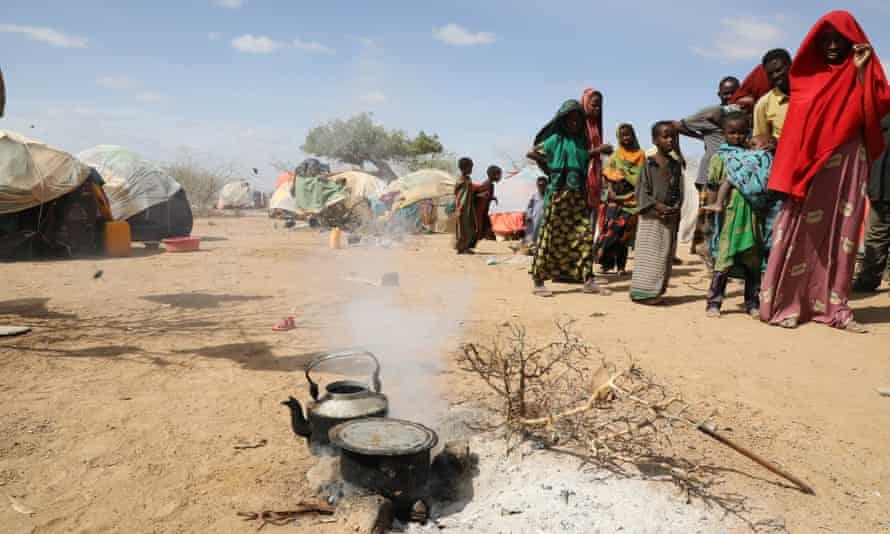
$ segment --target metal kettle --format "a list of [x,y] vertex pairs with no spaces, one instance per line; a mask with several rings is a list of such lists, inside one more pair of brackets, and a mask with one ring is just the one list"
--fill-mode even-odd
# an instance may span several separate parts
[[[313,400],[307,404],[305,416],[299,401],[292,396],[281,403],[290,409],[292,431],[298,436],[305,437],[310,446],[326,445],[330,444],[328,434],[329,430],[338,424],[349,420],[370,417],[386,417],[388,409],[388,402],[386,396],[381,394],[380,363],[370,351],[358,349],[325,354],[315,358],[306,366],[305,375],[309,385],[309,393]],[[375,367],[371,377],[372,390],[368,384],[351,380],[336,381],[325,386],[325,394],[319,399],[319,385],[311,378],[311,371],[320,364],[334,359],[352,357],[363,356],[373,361]]]

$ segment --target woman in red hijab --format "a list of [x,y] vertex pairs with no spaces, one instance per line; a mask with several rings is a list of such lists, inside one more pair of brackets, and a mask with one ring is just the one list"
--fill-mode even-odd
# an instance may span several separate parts
[[612,155],[613,147],[602,142],[602,121],[603,99],[602,92],[589,88],[584,90],[581,101],[585,115],[585,123],[590,144],[589,151],[590,160],[588,170],[587,190],[588,196],[588,207],[596,213],[600,206],[603,174],[602,163],[602,157]]
[[761,294],[761,318],[769,323],[791,328],[810,320],[855,332],[866,332],[865,327],[854,321],[848,302],[865,204],[865,194],[871,163],[885,148],[880,127],[880,119],[890,112],[890,91],[881,64],[857,21],[847,11],[834,11],[818,21],[801,45],[790,72],[792,90],[788,112],[769,182],[769,189],[789,196],[776,221],[773,244]]

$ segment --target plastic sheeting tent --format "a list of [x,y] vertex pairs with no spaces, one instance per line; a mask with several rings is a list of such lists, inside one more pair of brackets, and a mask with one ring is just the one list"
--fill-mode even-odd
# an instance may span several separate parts
[[437,199],[442,197],[454,195],[455,178],[448,173],[440,170],[426,169],[403,176],[388,185],[382,196],[396,193],[399,197],[398,207],[404,207],[425,199]]
[[495,193],[498,203],[492,203],[489,212],[493,230],[496,234],[507,235],[525,230],[525,213],[529,200],[536,191],[538,177],[545,175],[535,164],[522,169],[514,175],[506,177],[499,183],[495,185]]
[[387,184],[379,178],[370,174],[358,171],[347,171],[330,176],[330,179],[336,181],[343,180],[353,199],[360,199],[377,200],[383,194],[387,187]]
[[217,208],[220,209],[245,209],[254,207],[254,196],[253,189],[250,183],[242,180],[225,184],[220,193]]
[[274,212],[276,210],[291,212],[299,215],[318,214],[324,209],[347,199],[349,195],[344,186],[320,177],[307,177],[299,176],[295,181],[287,182],[279,186],[270,200],[269,209]]
[[79,188],[88,177],[91,169],[69,154],[40,142],[12,132],[0,130],[0,214],[4,214],[20,212],[56,199]]
[[101,145],[81,152],[78,156],[82,161],[96,169],[105,182],[103,188],[109,200],[113,218],[118,221],[126,220],[154,206],[167,202],[182,189],[180,184],[157,164],[144,159],[138,154],[124,147],[112,145]]

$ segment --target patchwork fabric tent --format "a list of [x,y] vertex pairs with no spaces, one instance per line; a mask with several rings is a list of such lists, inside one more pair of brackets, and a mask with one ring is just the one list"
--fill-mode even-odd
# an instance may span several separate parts
[[530,165],[511,175],[506,176],[495,187],[495,193],[498,203],[492,203],[489,210],[493,230],[496,234],[509,235],[525,230],[525,211],[532,196],[536,191],[538,177],[545,175],[536,165]]
[[456,182],[455,178],[448,173],[440,170],[430,169],[425,169],[404,176],[390,183],[385,190],[382,196],[394,195],[398,196],[397,207],[404,207],[415,203],[421,200],[434,199],[454,195],[454,189]]
[[350,196],[345,186],[337,182],[328,180],[321,177],[310,177],[298,176],[295,180],[281,184],[273,195],[269,203],[269,208],[273,213],[277,211],[284,211],[300,215],[317,214],[326,208],[346,200]]
[[386,189],[387,185],[383,180],[373,175],[359,171],[347,171],[341,173],[335,174],[329,177],[330,180],[339,181],[343,181],[349,191],[352,198],[374,200],[379,199]]
[[104,181],[103,189],[108,197],[113,219],[130,223],[132,241],[159,241],[166,238],[190,236],[193,224],[193,216],[186,193],[178,182],[157,164],[144,159],[138,154],[126,148],[113,145],[101,145],[81,152],[78,156],[82,161],[95,169]]
[[76,158],[65,152],[13,132],[0,130],[0,214],[20,212],[58,198],[78,188],[88,177],[91,169]]
[[0,259],[29,259],[35,257],[66,257],[98,253],[102,222],[111,218],[108,201],[100,186],[101,180],[91,169],[69,154],[13,132],[0,131]]

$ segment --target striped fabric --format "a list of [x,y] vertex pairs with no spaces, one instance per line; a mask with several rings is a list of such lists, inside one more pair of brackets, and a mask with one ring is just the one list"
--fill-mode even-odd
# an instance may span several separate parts
[[634,260],[630,296],[632,300],[637,301],[649,300],[662,296],[667,289],[672,270],[672,265],[677,245],[677,237],[678,225],[676,221],[668,223],[650,215],[641,215],[638,223],[637,236],[634,251]]

